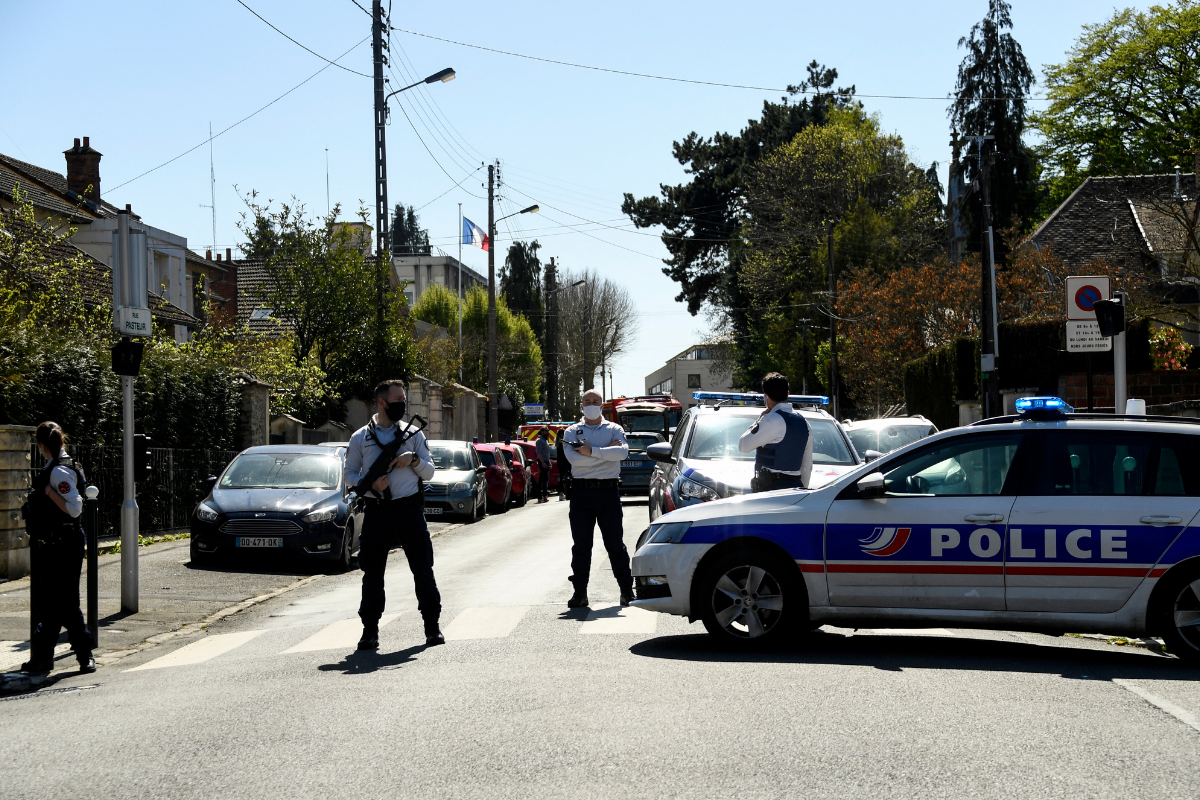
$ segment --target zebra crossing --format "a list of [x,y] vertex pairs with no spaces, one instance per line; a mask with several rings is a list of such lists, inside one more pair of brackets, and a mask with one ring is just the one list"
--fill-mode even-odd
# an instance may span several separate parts
[[[361,622],[356,616],[327,624],[313,633],[310,626],[300,625],[286,628],[262,629],[221,634],[210,634],[169,653],[123,671],[133,672],[191,666],[207,663],[233,652],[266,634],[292,633],[302,637],[298,642],[273,651],[278,656],[330,650],[354,650],[362,630]],[[527,619],[535,608],[553,608],[556,616],[562,611],[561,603],[553,606],[477,607],[460,609],[443,629],[447,642],[509,638]],[[650,635],[656,632],[660,614],[641,609],[614,604],[593,606],[581,620],[575,620],[575,635]],[[385,615],[380,621],[381,630],[403,615],[394,613]]]

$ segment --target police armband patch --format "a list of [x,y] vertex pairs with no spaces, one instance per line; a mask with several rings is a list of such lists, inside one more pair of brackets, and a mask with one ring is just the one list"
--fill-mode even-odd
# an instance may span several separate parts
[[750,434],[757,434],[759,431],[760,424],[757,422],[755,422],[750,429]]
[[70,491],[70,484],[66,481],[62,481],[58,483],[57,488],[60,494],[68,494]]

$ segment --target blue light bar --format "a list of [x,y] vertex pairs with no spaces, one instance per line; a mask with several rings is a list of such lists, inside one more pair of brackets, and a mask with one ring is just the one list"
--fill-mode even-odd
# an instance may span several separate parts
[[1018,412],[1024,414],[1035,411],[1042,411],[1057,412],[1063,414],[1073,413],[1075,409],[1059,397],[1028,397],[1016,399],[1015,405]]
[[[760,393],[713,392],[698,391],[693,393],[693,398],[699,401],[734,402],[744,402],[758,404],[765,404],[764,395]],[[828,405],[830,401],[828,396],[788,395],[788,402],[793,404],[814,405]]]

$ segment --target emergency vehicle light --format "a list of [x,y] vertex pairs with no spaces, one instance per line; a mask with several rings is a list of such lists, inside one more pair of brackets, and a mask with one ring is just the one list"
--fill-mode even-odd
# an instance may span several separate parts
[[[693,393],[694,400],[704,401],[746,402],[760,404],[764,403],[764,395],[760,393],[714,392],[698,391]],[[829,396],[789,395],[788,402],[793,404],[816,405],[829,405]]]
[[1047,411],[1065,414],[1074,412],[1074,408],[1058,397],[1025,397],[1016,400],[1015,405],[1018,412],[1023,415],[1036,411]]

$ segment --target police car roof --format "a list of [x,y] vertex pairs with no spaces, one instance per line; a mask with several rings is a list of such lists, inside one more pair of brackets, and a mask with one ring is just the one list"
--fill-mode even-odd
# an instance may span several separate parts
[[[707,414],[718,414],[748,416],[756,417],[763,413],[764,405],[735,405],[713,406],[701,404],[695,407],[696,412]],[[812,417],[834,419],[828,412],[823,409],[806,406],[794,410],[803,415]]]
[[1034,419],[1021,415],[1011,415],[986,419],[971,424],[968,429],[1019,423],[1025,425],[1036,425],[1040,427],[1061,427],[1064,423],[1073,428],[1104,429],[1124,428],[1134,430],[1152,430],[1150,431],[1200,434],[1200,418],[1147,415],[1120,415],[1084,412],[1065,414],[1052,419]]

